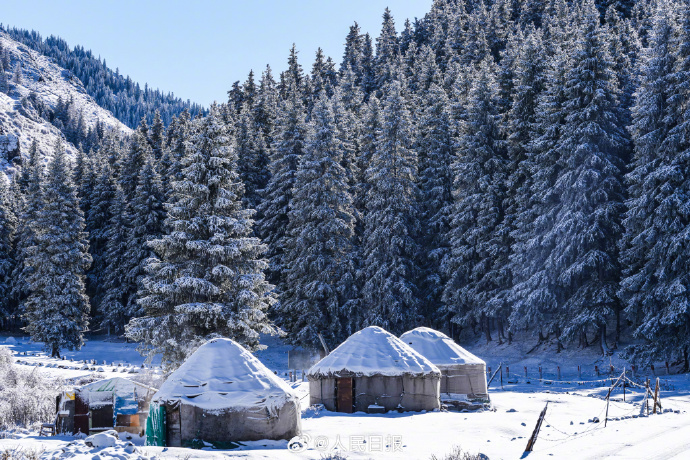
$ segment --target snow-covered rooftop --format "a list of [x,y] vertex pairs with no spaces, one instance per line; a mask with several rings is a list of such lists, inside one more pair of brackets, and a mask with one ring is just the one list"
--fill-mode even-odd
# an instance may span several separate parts
[[420,327],[402,334],[400,339],[426,358],[440,368],[451,366],[467,364],[485,364],[485,362],[463,348],[446,335],[441,332],[425,327]]
[[153,401],[165,402],[178,400],[210,411],[235,410],[265,406],[270,410],[283,405],[286,401],[297,398],[287,383],[271,372],[252,354],[233,340],[223,338],[213,339],[199,347],[177,370],[172,373],[153,397]]
[[392,334],[377,326],[370,326],[354,334],[308,371],[309,377],[346,375],[369,376],[379,375],[388,376],[411,375],[440,374],[439,369],[427,359]]

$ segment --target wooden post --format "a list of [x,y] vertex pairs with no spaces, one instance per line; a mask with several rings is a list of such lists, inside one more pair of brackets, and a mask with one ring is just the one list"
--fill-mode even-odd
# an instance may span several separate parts
[[597,365],[595,365],[595,372],[598,378],[600,376],[599,369]]
[[623,384],[622,382],[623,388],[623,397],[624,403],[626,400],[626,371],[624,366],[623,375]]
[[670,371],[669,362],[667,361],[666,360],[665,364],[667,372],[667,375],[670,375]]
[[657,407],[659,395],[659,379],[657,376],[654,394],[654,401],[653,414],[656,414],[657,412]]
[[528,367],[524,366],[524,373],[526,380],[527,378],[527,368]]
[[[501,370],[502,364],[500,364],[499,367],[493,374],[489,380],[487,384],[487,386],[488,388],[495,377],[497,373]],[[490,372],[490,367],[489,370]]]
[[503,389],[503,375],[502,366],[499,367],[500,373],[500,379],[501,389]]
[[645,397],[645,403],[647,410],[647,415],[649,415],[648,397],[650,391],[649,384],[650,382],[648,377],[646,380],[645,390],[646,388]]
[[543,420],[544,420],[548,405],[548,402],[547,402],[538,419],[537,423],[533,432],[528,442],[526,447],[525,452],[532,452],[538,436]]
[[509,373],[509,366],[507,366],[506,369],[506,375],[508,379],[510,378]]
[[653,374],[656,375],[655,370],[655,368],[653,364],[651,364],[650,367]]
[[581,371],[581,367],[582,366],[578,365],[578,379],[581,380],[582,380]]
[[542,368],[543,367],[539,366],[539,378],[541,382],[542,379]]
[[561,379],[561,371],[560,366],[557,366],[557,371],[558,381],[562,380]]

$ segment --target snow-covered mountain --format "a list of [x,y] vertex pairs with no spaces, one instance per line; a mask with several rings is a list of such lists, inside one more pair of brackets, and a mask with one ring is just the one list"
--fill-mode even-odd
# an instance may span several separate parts
[[[127,133],[132,131],[117,119],[107,110],[99,106],[92,97],[88,95],[81,81],[70,72],[58,66],[49,58],[12,39],[5,32],[0,32],[0,43],[6,62],[5,74],[8,81],[6,92],[0,91],[0,171],[13,167],[10,161],[19,152],[26,155],[34,139],[38,140],[38,145],[42,154],[50,156],[57,137],[66,138],[60,130],[40,115],[33,105],[42,105],[54,111],[60,98],[64,102],[72,100],[71,111],[82,114],[85,129],[94,128],[99,120],[105,129],[112,129]],[[67,154],[75,154],[77,148],[65,140]],[[31,95],[38,104],[21,103]],[[16,80],[15,73],[20,71],[20,78]]]

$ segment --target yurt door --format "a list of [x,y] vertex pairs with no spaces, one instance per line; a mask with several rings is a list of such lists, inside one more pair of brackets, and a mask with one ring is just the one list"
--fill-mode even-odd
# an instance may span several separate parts
[[337,378],[337,411],[345,413],[353,413],[353,378]]

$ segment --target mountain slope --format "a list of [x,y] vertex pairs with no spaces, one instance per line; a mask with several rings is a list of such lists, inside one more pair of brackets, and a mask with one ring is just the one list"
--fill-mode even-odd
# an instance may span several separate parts
[[[127,133],[132,131],[108,111],[99,106],[92,97],[88,95],[81,81],[70,72],[58,66],[49,58],[10,38],[7,34],[0,32],[1,58],[7,66],[5,74],[8,81],[4,92],[0,92],[0,169],[5,169],[17,154],[17,144],[20,152],[27,152],[34,139],[38,141],[40,151],[44,154],[50,154],[58,137],[64,138],[69,126],[59,129],[61,122],[57,121],[56,112],[68,102],[72,101],[68,110],[68,118],[75,121],[81,119],[80,130],[115,130]],[[66,149],[69,154],[76,153],[76,147],[70,143],[66,143]]]
[[167,126],[174,117],[186,109],[193,116],[206,113],[205,109],[198,104],[183,100],[173,94],[151,89],[146,84],[142,89],[139,84],[111,69],[106,65],[106,61],[80,46],[70,47],[65,40],[51,35],[44,40],[37,32],[14,28],[3,29],[0,24],[0,32],[4,32],[13,39],[40,53],[53,59],[56,64],[70,71],[81,80],[88,94],[92,96],[100,106],[112,112],[114,116],[130,127],[135,128],[143,116],[151,123],[157,110],[160,114],[163,123]]

